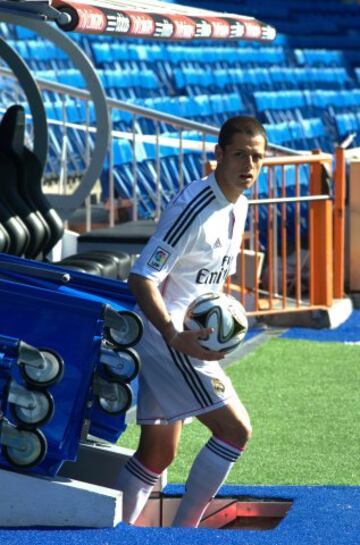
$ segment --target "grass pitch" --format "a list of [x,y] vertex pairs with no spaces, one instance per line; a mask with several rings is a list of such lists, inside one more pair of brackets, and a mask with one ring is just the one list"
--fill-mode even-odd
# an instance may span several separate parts
[[[360,347],[337,343],[321,343],[280,339],[272,339],[226,370],[250,414],[253,427],[253,437],[241,460],[235,465],[227,481],[228,484],[262,484],[269,485],[292,484],[296,485],[311,484],[360,485],[359,431],[360,397],[359,391],[360,377]],[[178,483],[185,482],[192,461],[209,436],[207,430],[194,419],[193,423],[185,426],[178,455],[168,472],[169,482]],[[140,428],[132,424],[121,437],[119,442],[123,447],[136,448]]]

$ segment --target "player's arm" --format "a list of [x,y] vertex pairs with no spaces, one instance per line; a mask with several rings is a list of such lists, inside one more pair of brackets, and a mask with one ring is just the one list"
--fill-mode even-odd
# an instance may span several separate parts
[[212,332],[212,328],[206,328],[195,331],[177,331],[166,308],[164,301],[156,283],[152,280],[137,274],[133,273],[129,275],[128,284],[139,306],[145,315],[149,320],[158,330],[169,346],[194,358],[205,360],[217,360],[225,358],[222,352],[209,351],[205,349],[199,344],[198,339],[207,336]]

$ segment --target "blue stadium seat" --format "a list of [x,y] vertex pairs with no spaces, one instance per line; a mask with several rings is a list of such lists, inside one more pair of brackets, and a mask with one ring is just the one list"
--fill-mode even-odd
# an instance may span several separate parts
[[240,95],[237,93],[229,93],[231,94],[226,94],[222,95],[223,99],[224,109],[226,113],[234,113],[232,114],[240,113],[244,113],[245,111],[245,106]]
[[324,136],[325,136],[325,129],[321,119],[317,118],[313,118],[311,119],[303,119],[302,121],[302,125],[304,132],[304,136],[309,139],[320,138]]
[[110,48],[108,43],[104,42],[97,42],[92,45],[92,50],[94,59],[97,66],[103,66],[103,64],[108,63],[110,58]]
[[30,58],[30,54],[26,44],[25,41],[15,40],[8,40],[8,45],[17,51],[23,59],[24,61],[28,61]]
[[356,89],[350,90],[341,90],[337,91],[327,90],[319,90],[312,92],[307,91],[306,94],[307,98],[314,107],[322,109],[326,109],[330,107],[333,107],[338,110],[353,109],[357,109],[360,105],[360,90]]
[[0,22],[0,32],[1,36],[7,40],[13,40],[17,38],[15,30],[12,25],[7,25],[6,23],[2,22]]
[[18,39],[21,40],[29,40],[36,39],[37,37],[36,33],[33,31],[19,25],[16,25],[15,30],[16,28],[16,34]]
[[360,68],[355,68],[355,74],[358,82],[360,82]]
[[296,61],[299,65],[306,66],[344,66],[344,59],[343,54],[340,50],[317,49],[295,49],[294,54]]
[[275,144],[282,145],[289,145],[292,138],[290,130],[289,123],[285,122],[280,123],[272,124],[263,124],[266,129],[269,141]]
[[202,117],[206,117],[204,118],[211,117],[212,112],[211,105],[211,104],[207,95],[198,95],[200,96],[195,96],[194,99],[197,104],[199,109],[202,113]]
[[262,68],[258,67],[254,68],[244,69],[243,74],[245,84],[252,87],[252,89],[259,89],[257,90],[266,89],[271,89],[271,81],[268,68]]
[[36,70],[35,73],[36,77],[40,79],[47,80],[51,81],[56,82],[58,81],[57,72],[53,69],[47,69],[45,70]]
[[108,60],[109,63],[110,59],[116,62],[117,61],[126,61],[130,60],[130,55],[127,46],[124,42],[120,42],[113,40],[109,46],[109,52],[110,54]]
[[321,68],[305,67],[301,68],[289,67],[271,67],[268,72],[273,86],[279,88],[288,88],[290,89],[296,87],[300,89],[305,88],[315,89],[322,88],[345,88],[349,82],[349,77],[345,67],[337,68]]
[[343,114],[337,114],[335,117],[336,125],[339,137],[343,138],[344,137],[353,132],[356,132],[359,128],[359,124],[357,116],[354,114],[349,113]]
[[238,86],[247,85],[247,81],[245,75],[246,73],[244,69],[234,68],[230,68],[228,71],[229,75],[230,83],[237,87]]
[[86,86],[85,81],[83,77],[79,71],[75,69],[70,69],[66,70],[58,70],[57,72],[58,82],[77,88],[85,88]]

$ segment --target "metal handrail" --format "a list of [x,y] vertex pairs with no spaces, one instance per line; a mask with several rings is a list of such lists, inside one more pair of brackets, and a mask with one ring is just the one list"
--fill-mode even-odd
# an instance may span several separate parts
[[[184,130],[195,130],[210,135],[217,136],[219,132],[219,128],[206,124],[188,120],[178,116],[161,112],[148,108],[137,105],[131,104],[121,100],[107,97],[107,103],[110,109],[119,109],[133,114],[134,115],[139,115],[153,119],[155,121],[167,123]],[[76,88],[71,86],[50,81],[45,79],[35,77],[35,79],[41,89],[57,92],[60,94],[66,94],[82,100],[89,100],[90,96],[89,92],[85,90]],[[270,151],[289,155],[300,156],[308,152],[298,151],[282,146],[269,143],[268,149]],[[10,69],[0,67],[0,75],[16,78]]]
[[[132,142],[133,156],[132,170],[133,174],[131,194],[132,208],[132,219],[138,219],[139,203],[140,195],[137,188],[138,184],[138,142],[150,142],[155,144],[156,153],[155,168],[154,172],[156,188],[156,196],[150,195],[155,205],[154,218],[159,218],[161,211],[160,156],[159,147],[163,145],[177,148],[179,188],[183,187],[183,174],[184,148],[190,148],[199,150],[202,156],[203,174],[208,152],[213,152],[214,143],[207,142],[207,136],[218,137],[219,128],[207,124],[189,120],[175,115],[128,103],[123,100],[106,97],[106,103],[110,113],[114,110],[120,110],[132,114],[132,128],[124,132],[116,131],[111,127],[111,140],[126,139]],[[62,126],[64,139],[66,140],[68,130],[73,129],[79,131],[86,132],[86,151],[85,156],[89,159],[90,146],[89,141],[90,135],[96,131],[96,127],[90,127],[89,116],[89,104],[91,100],[91,95],[87,90],[74,87],[41,78],[35,78],[40,89],[52,92],[78,100],[86,101],[87,121],[83,124],[74,124],[67,119],[65,99],[63,102],[62,121],[51,120],[51,125],[58,124]],[[113,226],[116,221],[116,215],[117,203],[115,197],[114,168],[114,157],[112,144],[109,149],[108,174],[108,192],[109,226]],[[266,160],[275,165],[280,157],[286,156],[300,162],[307,152],[293,150],[282,146],[269,143]],[[178,139],[173,138],[173,142],[165,142],[159,128],[160,123],[170,125],[179,132]],[[144,134],[138,131],[137,121],[140,117],[145,118],[153,122],[155,127],[151,134]],[[89,195],[85,200],[86,218],[86,229],[91,231],[91,203]],[[59,166],[59,180],[66,180],[68,169],[67,160],[62,160]],[[191,141],[185,136],[184,131],[193,131],[198,133],[201,138],[197,141]],[[12,71],[6,68],[0,67],[0,75],[15,79]],[[61,184],[58,189],[66,194],[66,184]],[[77,160],[70,154],[67,159],[73,163]]]

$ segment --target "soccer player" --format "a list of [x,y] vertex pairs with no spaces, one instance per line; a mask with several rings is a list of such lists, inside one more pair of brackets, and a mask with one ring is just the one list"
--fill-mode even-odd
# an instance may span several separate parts
[[216,170],[206,178],[192,182],[170,203],[162,215],[156,232],[151,238],[133,267],[129,279],[129,286],[135,297],[144,321],[144,335],[137,347],[142,362],[139,384],[137,422],[142,426],[138,449],[122,469],[118,477],[117,487],[123,491],[124,521],[131,524],[136,522],[160,474],[173,461],[186,417],[196,416],[210,431],[212,435],[195,459],[186,483],[186,490],[173,523],[174,527],[197,527],[204,511],[226,478],[231,468],[243,451],[251,435],[251,426],[248,414],[218,362],[224,357],[224,353],[206,350],[198,342],[201,337],[205,337],[213,330],[206,328],[196,331],[183,331],[183,320],[186,308],[195,298],[204,293],[221,290],[227,276],[234,273],[247,213],[247,200],[243,192],[254,184],[260,172],[267,145],[265,129],[254,117],[238,116],[226,120],[221,129],[215,151],[217,163]]

